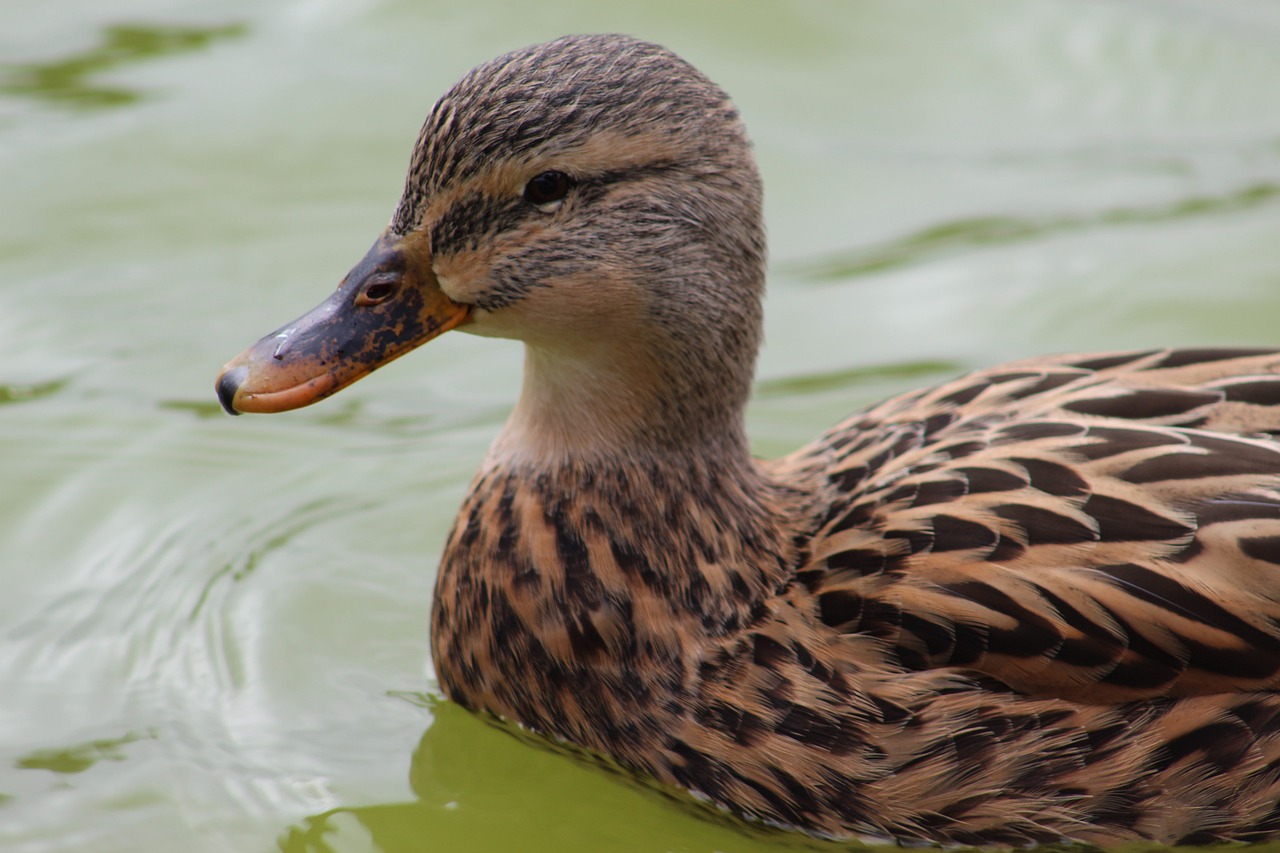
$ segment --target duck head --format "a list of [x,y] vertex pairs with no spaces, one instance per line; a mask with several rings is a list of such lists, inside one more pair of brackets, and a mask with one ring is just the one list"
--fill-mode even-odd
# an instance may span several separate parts
[[612,442],[687,440],[691,433],[738,433],[759,341],[765,253],[759,178],[737,112],[723,92],[682,59],[659,46],[620,36],[571,36],[511,53],[474,69],[439,100],[422,128],[392,222],[332,295],[313,311],[269,334],[224,367],[217,381],[218,396],[227,412],[278,412],[314,403],[448,329],[521,340],[527,345],[524,390],[504,436],[511,447],[530,442],[555,445],[567,431]]

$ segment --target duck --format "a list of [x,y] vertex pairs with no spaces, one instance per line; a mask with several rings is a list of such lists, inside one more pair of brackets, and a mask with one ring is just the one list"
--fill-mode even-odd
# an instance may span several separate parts
[[1182,348],[1037,357],[982,370],[869,406],[780,460],[753,458],[743,422],[759,347],[766,262],[760,177],[738,109],[717,85],[669,49],[625,35],[574,35],[515,51],[476,67],[441,97],[422,126],[390,224],[329,297],[309,313],[267,335],[222,368],[215,389],[227,413],[275,413],[313,404],[449,329],[524,342],[520,396],[472,481],[442,552],[431,610],[431,649],[441,689],[452,701],[750,822],[827,839],[987,845],[1260,842],[1280,834],[1280,349]]

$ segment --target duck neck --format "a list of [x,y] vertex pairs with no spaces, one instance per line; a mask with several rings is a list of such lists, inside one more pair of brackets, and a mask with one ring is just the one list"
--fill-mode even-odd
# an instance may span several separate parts
[[[637,373],[628,381],[599,367],[610,363],[595,357],[590,373],[572,374],[567,363],[530,348],[524,395],[473,484],[449,539],[437,580],[432,631],[433,652],[441,685],[454,700],[594,748],[606,748],[595,736],[629,719],[679,713],[708,649],[759,619],[796,558],[795,534],[800,526],[794,491],[778,483],[747,453],[739,404],[724,405],[725,388],[719,388],[720,410],[701,411],[675,392],[660,400]],[[667,723],[654,719],[651,728],[659,732]]]
[[620,338],[577,343],[572,347],[526,344],[522,393],[508,421],[491,448],[488,462],[528,470],[551,471],[575,465],[642,462],[681,466],[703,462],[743,472],[756,469],[751,461],[743,424],[743,411],[749,391],[749,363],[746,377],[699,369],[689,362],[686,349],[672,346],[646,346],[633,339]]

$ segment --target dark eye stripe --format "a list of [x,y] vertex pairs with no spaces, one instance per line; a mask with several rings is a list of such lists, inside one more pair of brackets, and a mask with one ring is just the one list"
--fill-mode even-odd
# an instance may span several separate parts
[[453,252],[476,248],[484,240],[514,227],[530,213],[521,201],[508,198],[497,198],[478,192],[473,192],[463,197],[441,215],[431,228],[430,235],[433,253],[441,256]]
[[[477,248],[481,242],[503,232],[514,228],[531,216],[540,215],[539,211],[528,206],[528,184],[525,192],[519,197],[494,197],[477,191],[466,194],[445,211],[430,229],[432,251],[441,256],[454,252]],[[630,168],[599,173],[581,178],[569,178],[570,186],[583,190],[582,200],[587,201],[599,197],[609,185],[665,173],[675,170],[671,164],[660,162]],[[550,170],[536,177],[552,174]],[[533,202],[540,205],[550,202]]]
[[601,184],[609,184],[655,176],[666,175],[678,171],[676,164],[666,161],[658,161],[651,163],[633,166],[623,169],[604,171],[588,179],[591,182]]

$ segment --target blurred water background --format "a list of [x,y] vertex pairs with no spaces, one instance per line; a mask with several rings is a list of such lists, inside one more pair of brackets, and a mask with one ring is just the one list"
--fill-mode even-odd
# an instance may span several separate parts
[[505,50],[572,31],[624,31],[671,45],[734,94],[752,130],[767,186],[772,262],[766,345],[750,425],[759,454],[785,453],[859,405],[990,362],[1048,352],[1207,344],[1280,345],[1280,5],[1271,0],[693,0],[496,2],[428,0],[112,0],[17,1],[0,4],[0,849],[7,851],[756,851],[806,849],[804,841],[742,834],[605,773],[521,742],[438,700],[427,651],[427,617],[436,558],[465,484],[519,389],[519,346],[452,334],[312,409],[275,417],[226,418],[211,396],[216,369],[245,345],[319,301],[361,255],[390,216],[417,129],[437,96],[469,67]]

